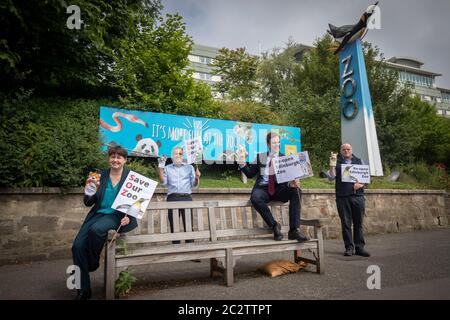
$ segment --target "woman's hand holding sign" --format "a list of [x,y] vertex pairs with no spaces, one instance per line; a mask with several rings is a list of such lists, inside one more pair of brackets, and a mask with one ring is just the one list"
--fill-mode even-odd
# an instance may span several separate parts
[[130,222],[130,220],[128,216],[125,216],[125,217],[121,219],[121,221],[120,225],[123,226],[128,225]]

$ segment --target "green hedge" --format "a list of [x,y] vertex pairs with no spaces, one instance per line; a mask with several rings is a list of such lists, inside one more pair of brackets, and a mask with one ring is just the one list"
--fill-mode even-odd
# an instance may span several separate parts
[[0,186],[7,187],[30,187],[53,186],[67,187],[81,185],[89,170],[107,166],[106,158],[100,151],[101,144],[98,133],[98,116],[100,101],[72,100],[57,98],[28,98],[26,94],[14,100],[1,96],[0,127],[0,152],[1,156],[0,167]]

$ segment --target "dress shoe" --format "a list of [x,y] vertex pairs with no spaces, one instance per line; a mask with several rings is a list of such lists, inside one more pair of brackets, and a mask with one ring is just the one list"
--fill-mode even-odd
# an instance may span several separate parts
[[345,250],[344,255],[345,256],[352,256],[353,254],[353,248],[349,248]]
[[366,257],[370,257],[370,253],[363,249],[356,249],[355,252],[355,254],[361,256]]
[[190,260],[192,262],[199,263],[202,261],[199,259],[194,259]]
[[89,300],[91,297],[91,289],[83,289],[81,290],[77,290],[78,293],[74,300]]
[[277,221],[273,227],[274,236],[274,240],[279,241],[281,241],[283,238],[283,234],[281,232],[281,226]]
[[288,232],[288,239],[291,240],[297,240],[298,242],[302,242],[310,240],[309,237],[308,237],[304,235],[297,229],[293,229]]

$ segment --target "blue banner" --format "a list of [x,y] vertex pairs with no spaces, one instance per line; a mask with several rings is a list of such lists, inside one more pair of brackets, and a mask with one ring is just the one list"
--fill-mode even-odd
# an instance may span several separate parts
[[200,137],[203,145],[203,160],[217,163],[234,162],[236,158],[236,152],[244,147],[248,154],[247,162],[254,162],[258,153],[267,151],[266,136],[268,132],[273,131],[280,135],[280,151],[286,155],[301,152],[300,133],[300,128],[214,119],[130,110],[100,106],[100,126],[99,130],[103,141],[103,149],[106,150],[109,145],[118,144],[127,149],[131,156],[146,157],[171,156],[174,147],[185,147],[184,141],[195,138]]

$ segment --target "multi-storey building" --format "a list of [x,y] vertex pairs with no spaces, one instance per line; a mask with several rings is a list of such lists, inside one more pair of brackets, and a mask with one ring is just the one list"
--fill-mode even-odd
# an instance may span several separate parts
[[[442,74],[422,69],[423,62],[416,58],[396,56],[386,60],[386,65],[390,68],[398,72],[399,80],[404,83],[410,82],[413,86],[413,92],[423,100],[435,106],[438,114],[444,116],[450,117],[450,89],[437,87],[435,83],[436,77],[441,76]],[[189,57],[193,71],[193,77],[200,81],[204,81],[212,86],[221,80],[220,75],[214,75],[214,67],[211,66],[219,52],[219,48],[194,44],[193,48]],[[299,43],[298,49],[295,55],[295,60],[300,61],[305,51],[309,50],[313,47]],[[216,92],[215,96],[220,97]]]

